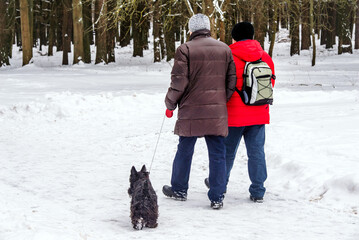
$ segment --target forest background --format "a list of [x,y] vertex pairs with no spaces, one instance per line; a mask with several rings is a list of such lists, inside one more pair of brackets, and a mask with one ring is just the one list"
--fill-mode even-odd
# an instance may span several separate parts
[[[176,47],[176,41],[182,43],[188,40],[188,20],[193,14],[200,13],[205,14],[210,17],[212,37],[231,45],[231,30],[234,24],[241,21],[248,21],[253,23],[255,28],[255,38],[263,47],[266,36],[270,42],[269,49],[264,49],[272,56],[277,33],[281,27],[289,30],[290,50],[290,56],[300,54],[301,50],[311,50],[311,62],[315,65],[317,48],[315,38],[320,39],[320,44],[325,45],[326,49],[337,48],[337,54],[353,53],[353,48],[359,49],[359,0],[221,0],[43,0],[0,0],[0,66],[10,65],[14,45],[18,46],[23,55],[23,66],[31,63],[34,49],[42,50],[43,46],[47,46],[47,53],[41,53],[50,56],[56,51],[63,51],[62,64],[69,65],[69,54],[73,54],[73,64],[80,62],[97,64],[115,62],[115,48],[128,46],[133,41],[133,56],[143,56],[143,50],[149,49],[149,39],[153,36],[153,58],[154,62],[173,60]],[[96,59],[91,59],[91,45],[96,45]]]

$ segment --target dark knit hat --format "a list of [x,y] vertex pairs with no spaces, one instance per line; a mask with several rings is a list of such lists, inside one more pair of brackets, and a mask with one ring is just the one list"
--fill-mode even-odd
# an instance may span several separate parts
[[238,41],[246,39],[253,39],[254,35],[254,28],[252,24],[248,22],[240,22],[235,25],[232,30],[232,38],[236,41]]

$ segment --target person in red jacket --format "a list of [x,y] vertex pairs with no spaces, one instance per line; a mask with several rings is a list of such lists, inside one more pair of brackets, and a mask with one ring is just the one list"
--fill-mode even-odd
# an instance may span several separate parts
[[[265,124],[269,124],[270,120],[269,111],[269,105],[253,106],[245,105],[237,92],[235,92],[227,103],[228,115],[228,121],[229,133],[225,140],[226,148],[226,157],[227,185],[229,180],[230,174],[238,147],[238,146],[243,135],[246,147],[248,159],[248,170],[251,183],[249,189],[250,195],[250,199],[255,202],[262,202],[266,190],[264,185],[267,175],[266,163],[264,150],[265,138]],[[253,40],[254,33],[254,29],[252,24],[248,22],[240,22],[233,27],[232,32],[233,43],[229,46],[232,51],[233,56],[236,67],[237,81],[236,87],[241,91],[243,84],[243,73],[246,62],[256,61],[260,59],[268,64],[272,71],[273,75],[275,74],[274,69],[274,64],[270,56],[263,50],[258,41]],[[272,87],[276,81],[272,78]]]

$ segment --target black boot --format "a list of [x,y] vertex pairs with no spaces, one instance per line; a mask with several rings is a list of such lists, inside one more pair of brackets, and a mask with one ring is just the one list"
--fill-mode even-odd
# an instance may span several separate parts
[[253,197],[251,194],[250,196],[250,200],[257,203],[263,203],[264,200],[263,197]]
[[210,189],[209,179],[210,178],[205,178],[204,182],[208,189],[209,187]]
[[164,185],[162,191],[165,196],[172,198],[176,200],[182,201],[186,201],[187,199],[187,193],[183,191],[173,191],[171,187],[172,186]]
[[211,201],[211,205],[210,205],[212,209],[216,209],[217,210],[223,208],[223,201]]

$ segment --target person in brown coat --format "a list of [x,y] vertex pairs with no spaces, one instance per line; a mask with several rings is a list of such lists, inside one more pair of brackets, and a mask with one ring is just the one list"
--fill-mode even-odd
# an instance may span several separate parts
[[210,188],[208,194],[212,208],[217,209],[222,208],[226,181],[225,148],[224,139],[228,133],[228,120],[226,103],[235,91],[236,81],[236,73],[235,66],[230,48],[225,44],[210,37],[210,25],[209,18],[202,14],[196,14],[189,20],[190,40],[177,48],[174,65],[171,74],[171,83],[165,99],[167,117],[172,117],[174,111],[178,106],[178,119],[176,123],[174,133],[180,136],[177,152],[173,164],[172,171],[171,186],[165,185],[162,192],[167,196],[179,200],[187,200],[188,183],[193,153],[195,144],[198,137],[205,137],[209,155],[209,174]]

